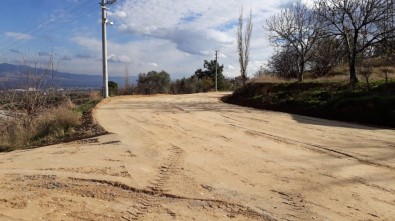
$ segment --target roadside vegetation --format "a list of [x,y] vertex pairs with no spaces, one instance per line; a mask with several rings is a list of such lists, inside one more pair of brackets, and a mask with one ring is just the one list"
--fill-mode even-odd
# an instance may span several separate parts
[[209,61],[205,60],[203,64],[204,69],[198,68],[193,75],[187,78],[178,79],[174,81],[171,81],[170,74],[163,70],[159,72],[155,71],[151,71],[147,73],[140,73],[138,76],[137,84],[130,83],[127,67],[125,69],[125,73],[124,75],[125,81],[123,86],[119,88],[117,86],[116,92],[112,93],[115,95],[125,95],[140,94],[144,95],[157,94],[181,94],[202,93],[211,91],[215,91],[215,87],[216,71],[217,73],[217,87],[219,91],[232,91],[241,86],[242,81],[238,80],[225,78],[223,74],[223,70],[224,66],[219,64],[214,60]]
[[[225,102],[262,109],[286,112],[290,113],[342,121],[389,127],[395,128],[395,68],[389,68],[390,72],[386,74],[377,72],[371,76],[369,83],[362,81],[356,84],[352,90],[349,86],[348,73],[339,74],[327,77],[313,78],[306,77],[304,81],[300,82],[295,80],[279,78],[273,75],[264,75],[258,76],[250,80],[245,87],[238,89],[230,96],[223,98]],[[362,75],[356,75],[362,78]]]
[[[93,122],[91,112],[94,107],[101,99],[98,92],[55,92],[48,96],[46,101],[36,106],[37,109],[33,112],[28,112],[31,108],[32,104],[27,101],[22,99],[25,95],[29,96],[30,92],[19,92],[14,96],[12,101],[4,97],[6,93],[3,90],[1,94],[1,109],[4,110],[0,118],[0,151],[7,151],[30,148],[90,137],[104,133],[104,130]],[[46,92],[39,92],[44,94]]]
[[243,87],[235,91],[231,96],[224,98],[227,102],[259,108],[345,121],[384,126],[395,127],[395,6],[393,1],[377,0],[366,1],[362,0],[348,1],[326,0],[316,0],[307,5],[299,2],[283,9],[276,15],[267,20],[263,27],[268,31],[268,38],[275,50],[272,56],[268,59],[266,67],[256,73],[254,77]]
[[0,151],[9,151],[19,149],[31,148],[39,146],[47,145],[95,135],[105,131],[93,123],[90,113],[93,108],[101,99],[99,92],[90,91],[92,92],[65,91],[57,87],[57,83],[53,81],[53,72],[54,62],[51,57],[47,62],[31,59],[25,59],[33,61],[33,65],[26,64],[25,69],[15,73],[15,75],[19,75],[23,81],[10,85],[2,85],[0,88]]

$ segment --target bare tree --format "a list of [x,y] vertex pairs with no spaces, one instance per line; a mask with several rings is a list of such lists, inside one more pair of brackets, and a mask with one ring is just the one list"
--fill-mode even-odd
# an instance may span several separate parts
[[350,81],[351,86],[354,86],[358,81],[356,74],[356,67],[358,56],[362,54],[368,48],[379,44],[390,39],[394,39],[395,30],[393,25],[382,28],[389,20],[394,22],[394,1],[388,0],[317,0],[316,3],[317,13],[322,19],[329,34],[336,36],[342,39],[344,43],[349,67]]
[[119,93],[123,95],[129,95],[133,93],[134,85],[134,84],[130,82],[129,69],[129,67],[127,63],[124,68],[124,83],[123,87],[119,90]]
[[269,33],[268,38],[274,46],[281,47],[290,46],[298,55],[298,77],[299,81],[303,81],[303,76],[305,69],[306,63],[311,59],[312,55],[311,51],[314,45],[317,41],[322,33],[321,30],[321,24],[313,10],[308,8],[302,3],[298,2],[289,8],[282,9],[278,15],[275,15],[266,21],[266,25],[264,27]]
[[277,76],[278,77],[286,79],[294,78],[298,76],[298,68],[299,55],[294,49],[292,46],[285,46],[280,48],[276,48],[276,52],[269,58],[268,63],[268,67],[271,73]]
[[[243,15],[243,7],[242,7],[239,19],[239,23],[237,35],[237,42],[239,58],[241,76],[244,86],[247,79],[247,68],[249,61],[249,54],[250,42],[253,28],[252,19],[252,14],[251,10],[249,16],[247,19],[246,29],[244,30],[243,29],[244,20]],[[243,35],[243,31],[246,31],[244,33],[244,37]]]
[[36,57],[23,55],[23,66],[21,66],[21,70],[17,70],[17,80],[6,88],[0,88],[0,105],[6,110],[14,115],[13,117],[24,121],[25,124],[29,124],[38,114],[51,105],[52,101],[55,97],[56,89],[57,85],[54,79],[55,68],[57,68],[56,61],[55,63],[53,55],[49,56],[48,60],[43,61]]
[[343,46],[340,40],[332,37],[326,37],[318,40],[313,49],[313,55],[310,61],[309,60],[309,65],[314,76],[315,77],[319,77],[327,75],[331,72],[331,70],[342,62],[344,58],[344,53]]

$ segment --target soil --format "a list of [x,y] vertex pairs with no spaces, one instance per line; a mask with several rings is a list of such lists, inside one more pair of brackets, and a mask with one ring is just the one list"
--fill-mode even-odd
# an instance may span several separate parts
[[0,220],[312,220],[393,220],[395,213],[395,131],[296,115],[259,110],[222,103],[219,99],[227,93],[209,93],[207,94],[140,96],[117,97],[104,100],[94,112],[95,119],[109,133],[101,136],[29,150],[21,150],[0,154]]

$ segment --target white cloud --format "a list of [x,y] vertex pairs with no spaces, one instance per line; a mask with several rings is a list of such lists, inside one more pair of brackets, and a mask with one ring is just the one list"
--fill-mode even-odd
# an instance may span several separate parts
[[[219,62],[227,67],[234,67],[226,69],[228,76],[238,76],[238,62],[236,42],[236,29],[242,1],[238,0],[207,0],[203,2],[199,0],[174,0],[170,3],[162,0],[127,0],[112,7],[109,17],[115,20],[119,31],[126,36],[144,38],[139,43],[145,45],[147,39],[152,42],[161,42],[160,46],[166,45],[168,49],[149,47],[152,51],[145,50],[139,51],[136,58],[144,63],[150,63],[144,57],[154,57],[155,62],[161,64],[164,69],[170,72],[180,72],[190,76],[196,69],[201,68],[203,60],[214,59],[215,50],[219,50]],[[256,63],[266,59],[271,53],[270,46],[267,41],[265,32],[262,26],[267,18],[274,12],[279,10],[280,1],[268,0],[263,4],[261,0],[244,0],[244,15],[251,9],[253,16],[254,29],[251,44],[250,58],[254,65],[250,66],[248,72],[253,73],[261,66]],[[174,61],[177,57],[190,63],[184,63],[183,68]],[[174,62],[178,67],[171,66]]]
[[5,35],[8,37],[15,38],[13,39],[20,40],[28,40],[33,38],[32,36],[27,34],[14,32],[5,32]]
[[129,63],[131,62],[131,58],[126,55],[119,55],[111,54],[108,58],[108,62],[119,63]]
[[[108,28],[109,34],[108,40],[109,70],[110,74],[122,75],[124,68],[123,64],[127,63],[131,74],[146,73],[151,70],[160,68],[168,72],[174,77],[191,76],[199,68],[203,68],[203,60],[215,60],[215,50],[219,50],[218,62],[225,65],[224,74],[228,77],[234,77],[239,75],[239,67],[236,40],[237,23],[242,2],[241,0],[193,0],[173,0],[172,2],[160,0],[125,0],[111,6],[108,14],[110,20],[116,22],[114,28]],[[248,75],[255,73],[265,62],[272,52],[271,48],[267,40],[265,31],[262,27],[269,16],[280,10],[279,6],[286,1],[277,1],[271,0],[263,2],[259,0],[244,0],[244,14],[247,15],[250,8],[253,14],[253,22],[254,28],[251,41],[250,56],[250,64],[248,68]],[[77,34],[71,39],[80,47],[80,51],[72,54],[90,56],[75,56],[72,60],[75,66],[86,65],[92,74],[94,69],[96,73],[101,73],[101,40],[99,36]]]
[[227,68],[231,70],[235,70],[236,68],[232,65],[228,65],[228,67]]
[[113,11],[108,11],[108,16],[110,16],[118,18],[123,18],[127,17],[127,13],[125,11],[119,10],[118,11],[112,12]]
[[156,63],[148,63],[147,65],[150,66],[157,67],[160,66]]
[[76,36],[72,38],[72,40],[82,47],[87,48],[96,52],[101,52],[102,43],[101,40],[94,38],[82,36]]

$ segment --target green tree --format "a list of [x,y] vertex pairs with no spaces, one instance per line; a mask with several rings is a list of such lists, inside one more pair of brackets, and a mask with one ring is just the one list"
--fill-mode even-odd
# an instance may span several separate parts
[[167,93],[169,92],[169,88],[171,80],[170,79],[170,75],[166,72],[162,70],[161,72],[151,71],[146,74],[141,72],[138,76],[137,87],[138,92],[141,94],[150,94]]
[[225,88],[225,78],[223,74],[224,65],[219,65],[215,60],[213,60],[209,61],[205,60],[204,63],[205,70],[199,69],[195,72],[195,76],[200,80],[202,80],[206,83],[203,85],[211,85],[207,81],[207,80],[211,81],[213,86],[214,84],[215,86],[216,64],[217,66],[217,77],[218,89],[220,90],[224,90]]
[[117,83],[113,81],[109,81],[108,84],[109,92],[110,96],[114,96],[118,95],[118,85]]

